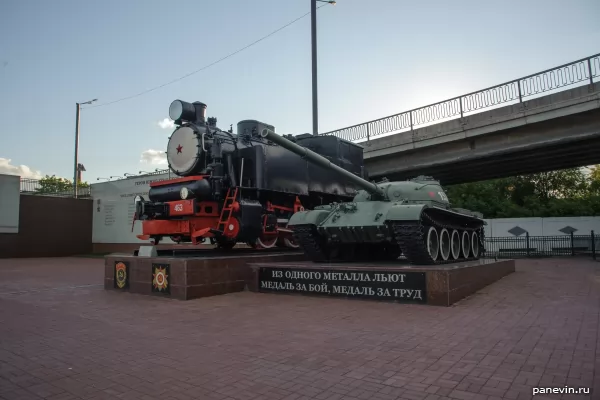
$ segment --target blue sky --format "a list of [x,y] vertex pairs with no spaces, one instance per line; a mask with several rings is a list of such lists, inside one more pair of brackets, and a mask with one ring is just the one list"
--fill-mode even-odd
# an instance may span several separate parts
[[[99,105],[163,84],[212,62],[264,36],[310,10],[310,0],[245,0],[213,1],[106,0],[99,2],[67,0],[2,0],[0,4],[0,173],[20,171],[26,175],[54,174],[72,179],[75,120],[75,103],[97,98]],[[506,81],[600,52],[599,0],[546,0],[462,1],[338,0],[336,6],[325,6],[318,11],[319,89],[320,132],[327,131],[378,118]],[[159,127],[173,99],[208,103],[207,115],[218,117],[218,124],[223,130],[243,119],[258,119],[275,126],[278,133],[304,133],[312,130],[311,114],[310,15],[256,45],[195,75],[137,98],[81,111],[80,161],[86,166],[85,180],[166,167],[141,161],[144,151],[165,151],[170,130]]]

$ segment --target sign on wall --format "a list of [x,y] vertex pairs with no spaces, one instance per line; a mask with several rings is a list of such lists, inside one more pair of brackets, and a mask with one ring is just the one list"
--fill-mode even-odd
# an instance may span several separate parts
[[[91,184],[91,191],[94,204],[92,242],[97,243],[145,243],[149,242],[138,239],[136,235],[141,234],[141,222],[137,220],[132,233],[132,224],[135,211],[134,198],[139,195],[147,200],[151,182],[169,178],[168,174],[135,177],[114,181]],[[164,238],[160,243],[173,243],[168,238]]]

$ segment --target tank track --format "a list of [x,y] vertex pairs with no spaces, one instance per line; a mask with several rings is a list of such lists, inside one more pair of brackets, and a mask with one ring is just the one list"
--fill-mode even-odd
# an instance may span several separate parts
[[295,225],[293,231],[294,241],[298,244],[305,254],[307,258],[314,262],[330,263],[341,262],[359,262],[392,261],[397,260],[401,253],[399,246],[395,243],[356,243],[328,244],[318,233],[315,225]]
[[[485,251],[483,221],[471,222],[466,225],[462,225],[454,221],[450,221],[449,218],[436,218],[424,211],[421,217],[418,221],[392,221],[388,223],[394,235],[395,239],[402,249],[404,255],[411,264],[420,265],[434,265],[454,263],[464,261],[476,260],[482,257]],[[462,234],[462,231],[472,232],[477,231],[479,241],[480,249],[478,257],[473,257],[471,252],[468,258],[463,257],[462,253],[456,261],[451,255],[446,261],[439,254],[436,260],[432,259],[427,250],[426,243],[426,237],[428,230],[431,226],[435,227],[438,232],[445,228],[450,231],[456,229]]]
[[329,258],[326,251],[326,248],[320,240],[318,234],[314,225],[298,225],[293,227],[293,236],[295,243],[299,245],[309,259],[314,262],[328,262]]

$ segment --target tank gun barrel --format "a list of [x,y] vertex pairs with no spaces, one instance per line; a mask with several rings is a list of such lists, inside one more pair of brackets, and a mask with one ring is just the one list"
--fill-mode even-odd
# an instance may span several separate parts
[[384,192],[379,186],[360,177],[332,163],[326,158],[279,135],[266,128],[261,131],[261,137],[265,138],[298,155],[312,163],[328,169],[333,170],[359,187],[372,194],[376,194],[384,196]]

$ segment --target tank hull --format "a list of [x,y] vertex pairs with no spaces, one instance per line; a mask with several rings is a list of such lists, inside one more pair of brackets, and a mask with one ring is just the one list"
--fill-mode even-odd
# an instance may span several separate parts
[[405,204],[382,201],[340,203],[317,210],[298,212],[290,220],[288,226],[292,229],[295,241],[313,262],[340,262],[378,260],[394,260],[402,255],[413,265],[433,265],[479,259],[484,251],[484,220],[466,210],[456,210],[434,202],[427,204]]

